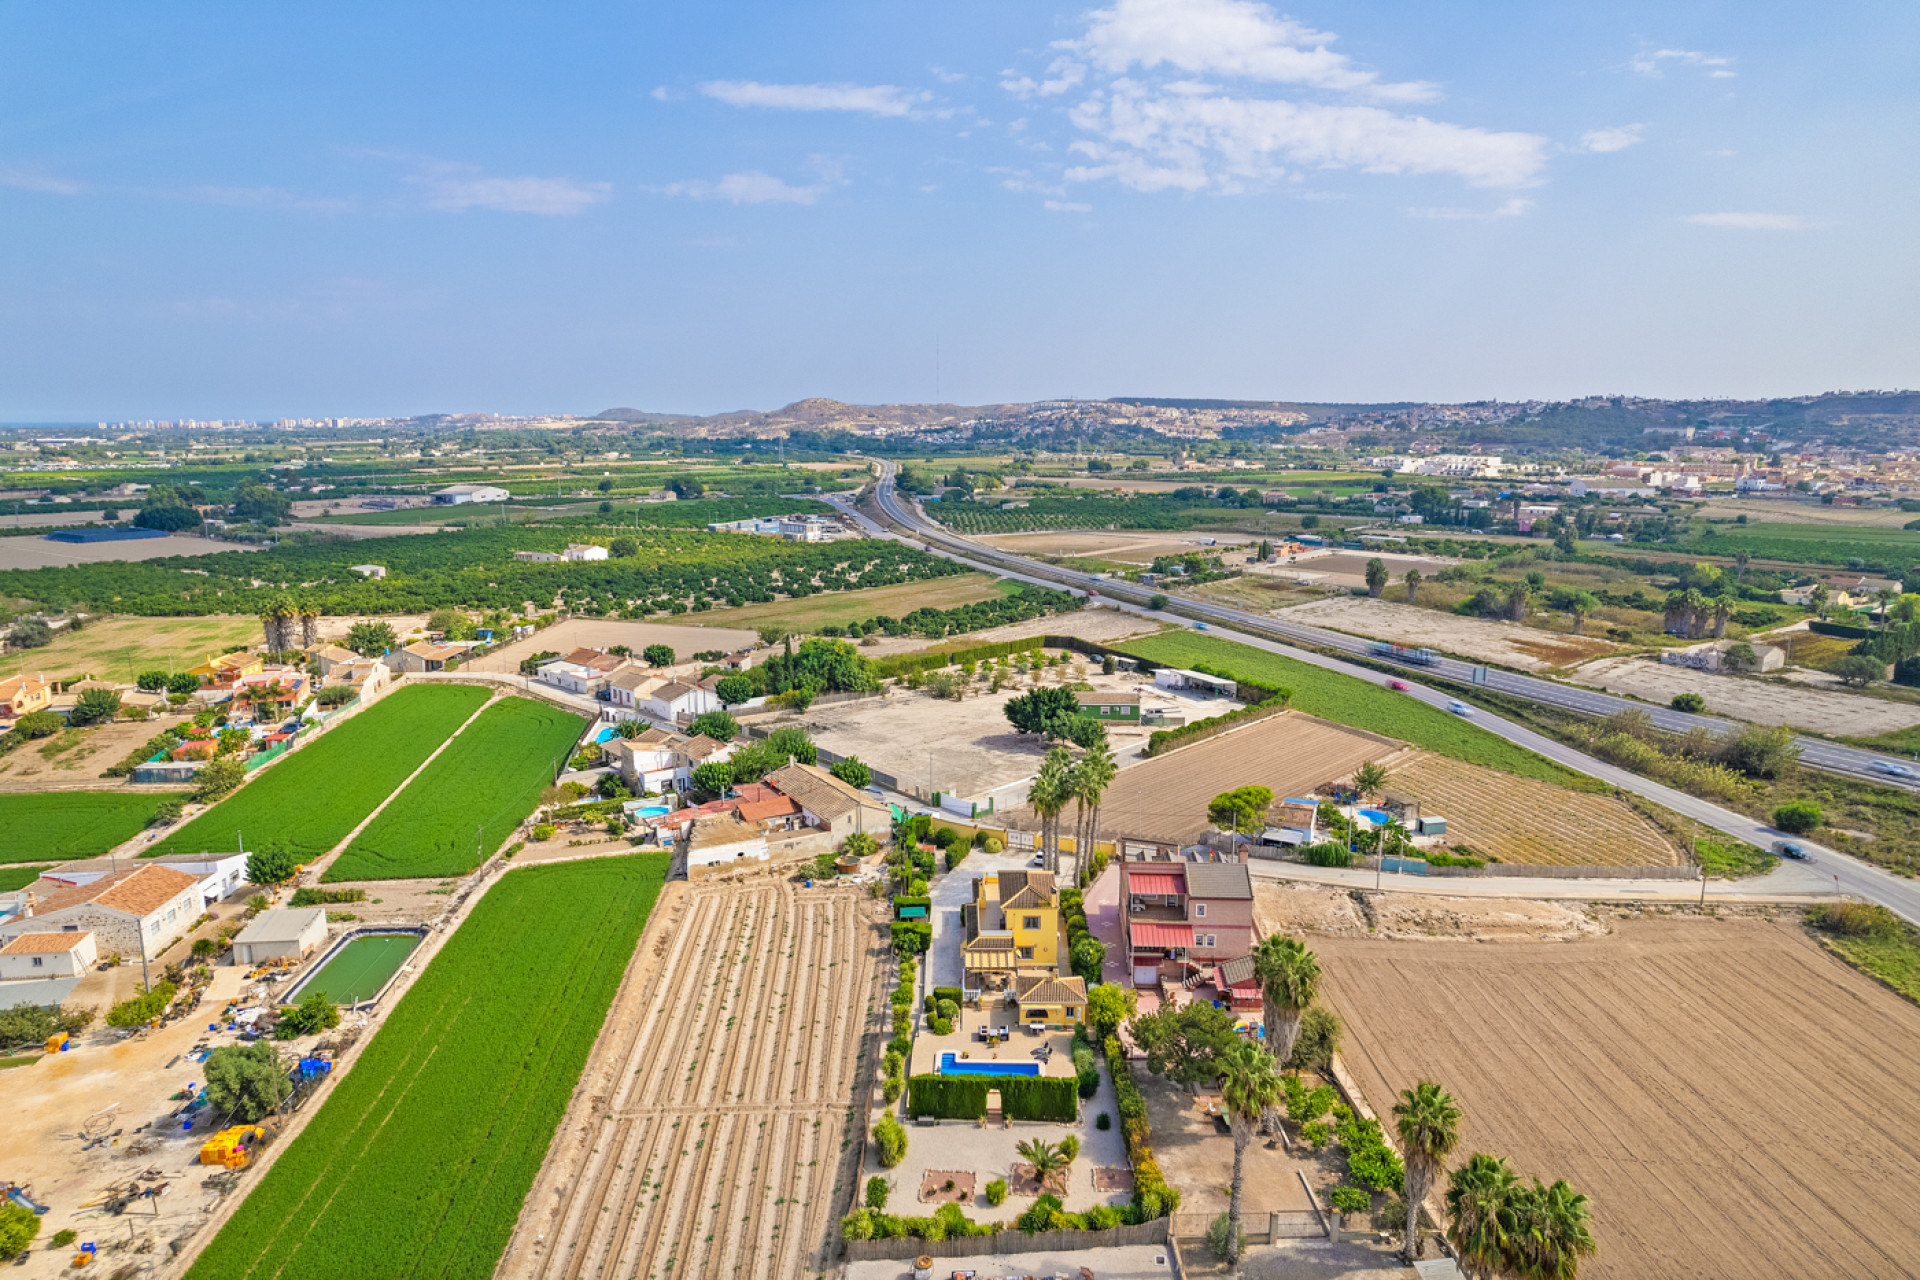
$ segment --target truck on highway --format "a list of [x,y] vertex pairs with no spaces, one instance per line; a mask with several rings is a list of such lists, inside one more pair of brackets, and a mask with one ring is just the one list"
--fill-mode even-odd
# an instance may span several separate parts
[[1368,651],[1371,656],[1393,661],[1429,666],[1436,664],[1440,658],[1437,652],[1429,648],[1404,646],[1387,642],[1376,641],[1369,644]]

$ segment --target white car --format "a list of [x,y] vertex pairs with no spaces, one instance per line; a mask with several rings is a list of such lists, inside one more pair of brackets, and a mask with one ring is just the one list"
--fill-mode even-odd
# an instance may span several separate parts
[[1888,775],[1906,778],[1916,777],[1914,770],[1906,766],[1883,759],[1875,759],[1870,766],[1873,770]]
[[1450,702],[1448,709],[1454,714],[1464,717],[1472,717],[1473,709],[1467,704],[1458,700]]

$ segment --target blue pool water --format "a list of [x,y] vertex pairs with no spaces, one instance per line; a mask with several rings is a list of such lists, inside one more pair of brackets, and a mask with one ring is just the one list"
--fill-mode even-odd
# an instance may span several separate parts
[[1393,815],[1385,811],[1374,809],[1363,809],[1358,810],[1359,814],[1375,824],[1383,824],[1391,820]]
[[604,727],[596,734],[592,740],[596,744],[603,744],[617,735],[615,727],[610,725]]
[[1036,1076],[1040,1074],[1040,1065],[1035,1062],[1027,1062],[959,1059],[954,1053],[948,1052],[940,1055],[940,1073],[948,1075],[1025,1076]]
[[666,806],[646,806],[635,811],[636,816],[642,818],[663,816],[672,810]]

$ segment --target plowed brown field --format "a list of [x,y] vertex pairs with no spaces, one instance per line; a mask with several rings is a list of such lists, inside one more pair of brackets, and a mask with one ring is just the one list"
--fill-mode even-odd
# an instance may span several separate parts
[[818,1270],[837,1212],[836,1181],[848,1172],[846,1120],[855,1095],[856,1068],[873,1020],[875,962],[884,939],[872,901],[850,889],[799,889],[788,881],[764,880],[683,888],[645,937],[497,1275],[515,1280],[797,1277]]
[[[1391,739],[1336,725],[1292,710],[1120,770],[1101,804],[1100,831],[1149,840],[1191,842],[1208,830],[1207,804],[1215,795],[1247,784],[1270,787],[1276,798],[1304,795],[1320,784],[1347,778],[1358,765],[1368,760],[1386,761],[1405,745]],[[1006,812],[1005,821],[1017,830],[1038,830],[1038,821],[1029,808],[1023,806]]]
[[1531,865],[1669,866],[1680,863],[1681,853],[1656,825],[1623,801],[1611,796],[1577,792],[1422,751],[1403,756],[1390,767],[1385,795],[1392,800],[1419,800],[1423,814],[1446,816],[1449,842],[1504,862]]
[[1591,1198],[1598,1255],[1580,1265],[1582,1280],[1749,1280],[1753,1277],[1917,1277],[1914,1210],[1920,1203],[1920,1097],[1912,1075],[1920,1054],[1920,1010],[1824,953],[1794,927],[1754,920],[1629,919],[1610,937],[1573,943],[1456,944],[1317,937],[1327,999],[1349,1026],[1343,1057],[1371,1105],[1382,1112],[1416,1079],[1432,1079],[1450,1091],[1465,1111],[1458,1160],[1481,1150],[1505,1156],[1522,1177],[1565,1178]]

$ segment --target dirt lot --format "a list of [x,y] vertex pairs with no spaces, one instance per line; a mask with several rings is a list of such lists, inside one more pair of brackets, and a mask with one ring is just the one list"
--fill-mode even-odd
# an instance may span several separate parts
[[1582,1263],[1582,1277],[1920,1276],[1913,1244],[1912,1206],[1920,1202],[1920,1099],[1911,1086],[1911,1065],[1920,1054],[1920,1011],[1821,951],[1794,926],[1751,920],[1627,918],[1612,935],[1571,945],[1515,943],[1482,948],[1340,938],[1317,941],[1326,998],[1347,1024],[1345,1062],[1376,1111],[1421,1077],[1441,1082],[1463,1107],[1461,1157],[1480,1150],[1504,1155],[1522,1177],[1565,1178],[1591,1198],[1598,1255]]
[[1477,855],[1525,865],[1678,866],[1682,854],[1660,829],[1624,801],[1608,795],[1577,793],[1555,786],[1425,752],[1403,756],[1390,770],[1384,796],[1390,800],[1419,801],[1421,813],[1447,817],[1447,844],[1468,847]]
[[1764,724],[1788,724],[1813,731],[1868,736],[1895,731],[1920,724],[1920,705],[1810,687],[1789,680],[1721,674],[1665,665],[1646,659],[1616,656],[1584,665],[1570,675],[1576,682],[1665,704],[1678,693],[1693,692],[1705,697],[1707,713]]
[[1091,557],[1131,564],[1149,564],[1157,557],[1182,555],[1197,551],[1205,555],[1228,551],[1259,541],[1255,536],[1230,533],[1185,534],[1165,532],[1043,532],[985,535],[975,539],[983,544],[1030,556]]
[[1464,657],[1500,663],[1520,670],[1546,671],[1617,651],[1618,646],[1604,640],[1467,617],[1387,601],[1351,596],[1291,607],[1282,616],[1289,620],[1407,645],[1428,646]]
[[219,541],[205,538],[170,535],[160,538],[94,543],[71,543],[50,541],[43,537],[21,536],[0,539],[0,569],[28,569],[112,561],[141,561],[174,556],[194,556],[223,552],[259,551],[261,546]]
[[824,1268],[823,1250],[849,1192],[842,1179],[853,1176],[846,1117],[865,1089],[857,1069],[868,1041],[878,1035],[876,966],[886,940],[877,906],[854,889],[802,889],[788,881],[759,876],[737,884],[670,885],[654,914],[498,1271],[502,1280],[572,1280],[581,1276],[798,1277]]
[[774,622],[799,631],[809,631],[824,625],[843,625],[881,615],[899,617],[923,607],[950,608],[999,595],[999,579],[985,574],[971,573],[926,581],[910,582],[846,592],[827,592],[798,600],[784,599],[741,607],[716,609],[705,615],[714,627],[742,627],[750,629]]
[[[1291,710],[1121,770],[1101,805],[1101,829],[1148,840],[1192,842],[1208,830],[1207,803],[1220,792],[1248,783],[1270,787],[1276,798],[1306,794],[1321,784],[1346,777],[1364,760],[1384,761],[1403,746],[1393,740],[1347,728]],[[1038,831],[1038,821],[1024,805],[1005,813],[1008,826]]]
[[1601,934],[1606,927],[1593,912],[1581,905],[1514,898],[1448,898],[1424,894],[1356,892],[1319,885],[1255,881],[1255,915],[1262,933],[1320,934],[1341,937],[1379,937],[1413,939],[1451,938],[1466,941],[1567,941]]
[[1340,551],[1326,552],[1309,551],[1289,558],[1271,570],[1287,579],[1306,578],[1340,587],[1364,587],[1367,563],[1378,557],[1387,569],[1394,583],[1399,584],[1408,570],[1417,569],[1429,579],[1442,570],[1458,563],[1455,559],[1405,554]]
[[9,651],[0,660],[0,677],[26,672],[61,679],[90,675],[105,680],[132,682],[139,672],[155,668],[182,671],[234,646],[262,641],[261,625],[255,617],[217,616],[186,618],[113,618],[87,624],[79,633],[57,630],[52,644],[42,648]]
[[88,786],[126,787],[125,779],[103,779],[98,775],[165,729],[189,721],[191,717],[161,716],[142,721],[116,721],[93,727],[68,730],[21,746],[0,759],[0,790],[26,790]]
[[[1146,1071],[1142,1062],[1131,1068],[1148,1106],[1154,1154],[1167,1181],[1181,1192],[1180,1213],[1211,1218],[1227,1210],[1233,1153],[1233,1138],[1219,1131],[1204,1110],[1206,1101]],[[1313,1209],[1296,1171],[1304,1172],[1317,1188],[1322,1182],[1315,1160],[1305,1155],[1297,1160],[1284,1149],[1257,1139],[1247,1148],[1244,1163],[1244,1213],[1255,1214]]]
[[487,655],[464,665],[470,670],[486,672],[518,672],[520,659],[538,652],[566,653],[577,647],[605,648],[624,643],[637,653],[650,644],[663,643],[673,648],[677,657],[684,661],[691,653],[712,650],[730,651],[758,645],[754,631],[721,627],[705,628],[619,620],[580,618],[560,622],[519,641],[504,645]]
[[1814,502],[1721,499],[1708,501],[1696,513],[1702,519],[1725,519],[1744,515],[1750,523],[1779,522],[1801,524],[1829,524],[1841,529],[1848,527],[1869,527],[1902,528],[1913,519],[1912,513],[1896,509],[1878,510],[1827,506]]

